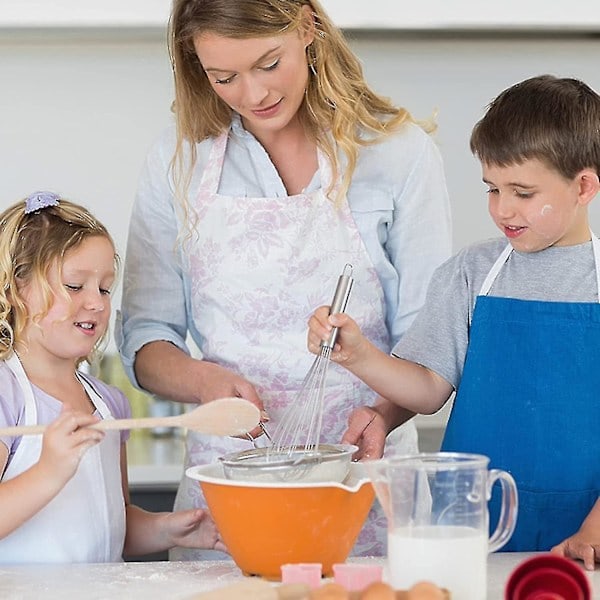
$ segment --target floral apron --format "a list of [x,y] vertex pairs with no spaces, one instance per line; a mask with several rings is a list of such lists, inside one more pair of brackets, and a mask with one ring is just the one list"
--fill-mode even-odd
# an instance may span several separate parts
[[[190,217],[199,223],[185,252],[191,285],[191,301],[194,322],[202,338],[200,348],[203,358],[232,370],[254,384],[270,417],[268,428],[273,432],[287,406],[297,398],[303,380],[315,358],[306,348],[307,321],[317,306],[331,303],[337,281],[346,263],[352,264],[355,281],[347,309],[373,343],[387,352],[391,349],[385,321],[383,291],[345,199],[338,208],[320,191],[280,198],[229,197],[217,194],[228,137],[226,132],[214,141]],[[326,381],[321,441],[338,443],[347,427],[347,417],[353,408],[374,402],[376,396],[368,387],[344,369],[331,363]],[[224,454],[251,448],[250,441],[210,436],[187,432],[186,466],[211,463]],[[381,510],[372,512],[354,550],[355,554],[383,554],[385,540],[385,520]],[[175,503],[176,510],[205,505],[198,484],[184,476]],[[330,186],[332,171],[323,154],[319,152],[319,167],[324,191]],[[196,559],[203,557],[203,552],[178,549],[171,553],[172,559]],[[264,436],[256,441],[267,445]]]

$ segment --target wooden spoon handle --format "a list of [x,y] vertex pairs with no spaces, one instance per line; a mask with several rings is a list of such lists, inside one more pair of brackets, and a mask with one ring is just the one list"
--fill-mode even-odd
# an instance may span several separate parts
[[[99,430],[118,430],[140,428],[165,427],[175,427],[180,424],[174,420],[178,416],[169,416],[165,417],[129,418],[123,419],[104,419],[87,427]],[[26,435],[41,434],[47,429],[47,425],[23,425],[0,428],[0,436],[19,436]]]
[[0,436],[16,436],[14,437],[25,435],[40,434],[44,432],[47,426],[45,425],[34,425],[28,426],[22,425],[24,426],[12,426],[0,428]]
[[[258,408],[247,401],[240,398],[221,398],[199,406],[190,412],[172,416],[118,419],[104,419],[88,427],[101,430],[116,430],[140,428],[167,427],[185,427],[205,434],[227,436],[241,435],[257,427],[260,419],[260,412]],[[0,428],[0,436],[19,436],[43,433],[48,425],[32,425],[30,426],[16,426]]]
[[115,419],[106,419],[89,426],[89,428],[100,430],[118,430],[144,428],[165,427],[176,427],[180,426],[179,418],[180,414],[175,416],[149,417],[137,418]]

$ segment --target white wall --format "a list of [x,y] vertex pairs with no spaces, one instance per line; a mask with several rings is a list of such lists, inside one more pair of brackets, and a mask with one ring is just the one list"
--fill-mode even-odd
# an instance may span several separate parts
[[26,36],[17,39],[6,34],[0,45],[0,157],[2,190],[0,204],[2,208],[38,189],[50,189],[90,207],[112,232],[120,250],[124,255],[128,219],[136,184],[136,179],[149,144],[170,119],[169,107],[172,97],[171,74],[164,45],[160,39],[121,41],[73,39],[66,42],[54,35]]
[[[162,34],[73,33],[69,35],[53,32],[14,34],[0,30],[0,121],[1,209],[37,188],[52,189],[91,207],[112,231],[122,253],[125,249],[127,222],[140,167],[149,144],[171,120],[172,78]],[[426,118],[437,110],[439,126],[437,137],[444,158],[455,223],[454,241],[455,249],[496,232],[487,216],[485,195],[477,164],[468,151],[468,137],[473,124],[481,116],[487,103],[503,88],[523,78],[545,72],[582,78],[600,91],[600,39],[593,38],[489,37],[352,33],[351,43],[363,62],[365,73],[375,89],[409,108],[417,118]],[[599,212],[597,206],[592,215],[596,223]]]

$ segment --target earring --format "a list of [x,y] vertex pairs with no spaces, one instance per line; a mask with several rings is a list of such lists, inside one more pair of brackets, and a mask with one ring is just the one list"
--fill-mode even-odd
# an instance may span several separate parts
[[306,50],[308,66],[314,76],[317,76],[316,64],[317,62],[316,53],[312,43],[307,46]]

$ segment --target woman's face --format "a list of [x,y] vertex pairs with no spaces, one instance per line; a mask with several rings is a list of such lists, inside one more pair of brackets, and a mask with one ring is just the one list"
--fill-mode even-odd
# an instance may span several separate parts
[[283,130],[294,120],[302,102],[308,79],[306,48],[313,39],[312,33],[298,30],[276,36],[238,39],[225,37],[211,33],[203,33],[195,38],[194,43],[197,55],[214,91],[224,102],[241,115],[245,128],[260,138]]

